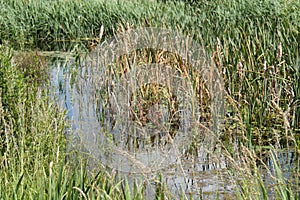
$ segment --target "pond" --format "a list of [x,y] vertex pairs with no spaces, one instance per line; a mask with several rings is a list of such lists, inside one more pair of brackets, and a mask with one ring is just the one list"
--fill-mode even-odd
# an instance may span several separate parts
[[[177,39],[168,41],[168,45],[173,44],[177,48],[164,50],[165,38],[164,33],[158,32],[153,43],[153,37],[146,38],[134,35],[130,44],[148,44],[147,40],[151,38],[151,47],[136,46],[130,47],[126,42],[122,43],[122,39],[108,42],[95,51],[83,58],[81,62],[75,62],[75,59],[59,59],[51,64],[51,86],[54,92],[53,96],[62,108],[66,109],[71,126],[67,133],[70,142],[69,149],[85,153],[91,157],[90,168],[96,167],[98,162],[108,169],[118,173],[132,184],[138,180],[146,183],[146,191],[148,199],[153,199],[157,185],[157,178],[160,173],[166,185],[176,199],[183,193],[194,198],[211,199],[232,199],[240,188],[237,183],[238,178],[231,173],[228,158],[221,150],[221,146],[216,142],[221,123],[224,116],[223,97],[222,91],[224,91],[222,80],[216,71],[206,59],[205,54],[200,47],[188,42],[188,45],[176,35],[171,37]],[[294,175],[288,172],[297,165],[293,150],[276,154],[282,169],[287,169],[283,175],[288,178]],[[276,173],[272,159],[266,155],[266,162],[269,169],[263,172],[263,181],[271,187],[275,182],[270,177]],[[200,69],[191,67],[187,60],[196,66],[201,65]],[[185,46],[191,45],[193,50],[185,50]],[[271,197],[275,193],[271,188],[268,192]],[[154,48],[158,43],[161,48]],[[127,49],[117,49],[121,46]]]
[[[97,98],[97,90],[92,83],[92,78],[88,76],[88,63],[75,64],[74,60],[59,60],[51,64],[51,82],[55,92],[55,96],[61,107],[67,110],[67,118],[72,125],[68,131],[68,136],[73,138],[74,143],[71,147],[88,153],[110,169],[114,169],[133,182],[142,178],[148,181],[149,186],[148,189],[149,197],[153,196],[155,192],[155,177],[161,172],[168,187],[173,193],[178,195],[182,193],[191,194],[195,197],[200,197],[204,199],[214,199],[218,196],[221,199],[234,196],[237,189],[233,176],[229,173],[225,156],[219,153],[211,154],[206,141],[199,145],[196,155],[189,155],[185,152],[186,148],[175,148],[157,144],[153,145],[145,140],[143,145],[135,146],[135,140],[131,138],[131,142],[117,134],[122,134],[122,127],[112,131],[112,118],[100,119],[101,112],[109,112],[105,115],[110,115],[109,110],[106,110],[105,103],[101,104]],[[279,153],[280,165],[286,169],[284,173],[284,177],[290,177],[291,168],[295,167],[295,156],[293,151]],[[269,172],[266,171],[263,178],[270,186],[275,183],[269,176]],[[266,162],[274,174],[276,174],[271,158],[267,157]],[[140,130],[142,127],[134,127],[134,124],[127,125],[134,131]],[[148,127],[141,131],[147,132],[154,131]],[[97,146],[104,143],[115,143],[111,145]],[[180,143],[179,139],[176,144]]]
[[[173,144],[166,144],[157,137],[152,141],[147,138],[147,133],[154,133],[155,129],[159,130],[157,134],[165,135],[157,126],[153,127],[139,126],[131,122],[130,124],[129,118],[117,116],[128,123],[119,125],[113,128],[112,118],[107,116],[111,115],[112,110],[106,110],[105,103],[100,101],[96,91],[101,91],[101,86],[95,89],[94,81],[90,73],[88,63],[83,63],[79,66],[75,66],[73,60],[67,61],[62,60],[53,63],[51,73],[51,82],[55,92],[55,96],[61,107],[67,110],[67,117],[70,121],[72,126],[68,132],[69,136],[73,138],[74,143],[72,148],[84,149],[83,151],[88,152],[106,166],[111,169],[115,169],[128,177],[135,178],[145,177],[149,180],[159,173],[163,174],[170,189],[179,194],[183,191],[187,193],[200,194],[209,196],[216,195],[216,189],[221,194],[229,194],[234,192],[234,187],[230,183],[231,179],[226,169],[226,165],[225,158],[221,155],[216,155],[214,159],[207,151],[205,143],[197,149],[197,159],[193,156],[188,155],[184,146],[178,146],[186,143],[186,134],[179,128],[180,133],[174,139]],[[130,135],[130,137],[123,130],[133,132],[140,135],[143,134],[143,138]],[[162,112],[166,112],[164,108],[160,108]],[[101,119],[105,114],[106,118]],[[135,142],[140,142],[140,144],[135,144]]]

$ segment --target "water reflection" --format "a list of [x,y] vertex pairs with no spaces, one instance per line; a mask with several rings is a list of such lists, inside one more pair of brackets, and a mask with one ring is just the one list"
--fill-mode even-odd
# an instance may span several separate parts
[[[234,192],[233,187],[230,183],[230,177],[224,169],[226,168],[225,159],[220,155],[214,160],[209,158],[205,144],[198,148],[196,153],[197,157],[189,156],[185,154],[188,150],[185,144],[191,139],[187,133],[193,131],[198,132],[199,129],[192,130],[192,125],[188,117],[190,115],[187,108],[188,103],[184,99],[180,100],[182,103],[180,115],[180,123],[185,125],[179,125],[176,136],[171,137],[172,142],[164,142],[160,144],[156,141],[150,139],[146,139],[148,132],[152,134],[159,129],[155,126],[142,126],[137,122],[133,120],[128,120],[128,113],[115,114],[116,110],[108,109],[108,104],[103,91],[110,90],[106,88],[105,81],[105,71],[102,70],[103,76],[97,76],[100,80],[94,81],[93,70],[87,62],[80,66],[76,66],[72,61],[66,62],[57,62],[53,64],[51,75],[51,82],[54,89],[56,98],[60,105],[67,110],[67,114],[72,126],[68,133],[78,142],[78,148],[90,153],[94,158],[98,159],[105,165],[112,169],[116,169],[128,178],[133,179],[141,176],[149,180],[158,173],[162,173],[168,186],[174,193],[179,195],[183,191],[194,195],[212,198],[216,197],[216,193],[225,194]],[[117,110],[120,105],[119,100],[125,97],[126,93],[122,91],[124,83],[117,91],[115,98],[117,103],[113,107]],[[138,141],[135,134],[141,135],[141,132],[145,134],[143,140],[139,139],[142,143],[137,146],[134,143]],[[185,97],[187,93],[182,93],[178,90],[176,95]],[[148,188],[149,196],[152,196],[155,189]],[[160,134],[165,136],[169,133],[160,131]],[[178,79],[180,85],[183,85],[182,79]],[[167,113],[164,108],[160,108],[160,111]],[[125,137],[129,131],[131,137]],[[210,142],[207,138],[203,141]],[[114,119],[112,116],[118,116]],[[157,141],[161,138],[155,138]],[[131,96],[126,99],[132,98]]]
[[[227,169],[227,163],[225,157],[220,154],[215,154],[213,158],[208,152],[207,145],[211,140],[203,138],[203,144],[199,145],[193,153],[194,156],[190,156],[186,141],[191,139],[186,133],[192,130],[186,127],[193,127],[188,125],[183,126],[181,125],[177,128],[180,133],[172,137],[173,142],[159,144],[159,142],[150,139],[146,139],[148,132],[152,134],[156,131],[165,136],[168,132],[159,131],[157,126],[143,125],[134,120],[127,120],[132,118],[128,112],[117,114],[120,99],[129,99],[133,96],[124,97],[125,92],[121,91],[126,84],[120,85],[119,92],[114,96],[116,101],[113,107],[108,105],[109,100],[106,99],[109,90],[105,84],[105,70],[102,70],[103,76],[97,76],[98,80],[93,76],[93,70],[88,63],[84,63],[80,66],[76,65],[71,61],[67,62],[63,61],[53,63],[51,74],[51,81],[54,91],[54,95],[61,107],[67,109],[67,116],[72,125],[68,133],[75,140],[74,144],[78,145],[78,149],[88,152],[97,160],[111,169],[116,170],[128,179],[132,183],[139,179],[148,180],[148,186],[146,192],[149,198],[154,197],[157,183],[153,178],[162,173],[168,187],[174,194],[176,198],[183,192],[188,195],[191,194],[193,198],[208,199],[224,198],[232,199],[237,189],[232,177]],[[297,159],[293,150],[280,152],[279,150],[277,156],[284,177],[293,181],[297,179],[296,175],[290,172],[297,171]],[[263,180],[268,187],[269,195],[271,197],[275,195],[272,187],[275,183],[272,176],[276,176],[276,171],[274,167],[274,162],[268,154],[263,162],[269,166],[269,170],[263,172]],[[191,115],[187,112],[180,112],[180,124],[190,124],[187,116]],[[157,110],[162,111],[165,116],[166,121],[168,121],[168,110],[163,106]],[[299,185],[295,185],[295,189],[299,188]],[[196,128],[195,132],[202,131]],[[136,142],[141,142],[137,146]],[[181,95],[179,90],[178,96]],[[125,103],[123,106],[129,105]],[[184,106],[180,109],[184,110]]]

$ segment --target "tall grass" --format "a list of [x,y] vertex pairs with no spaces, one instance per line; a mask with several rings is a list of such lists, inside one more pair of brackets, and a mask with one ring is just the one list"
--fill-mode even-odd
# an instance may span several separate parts
[[30,187],[37,187],[40,183],[35,180],[37,175],[38,177],[44,173],[49,174],[48,167],[51,162],[60,164],[64,161],[65,151],[65,141],[63,133],[65,128],[64,115],[53,103],[50,103],[45,90],[33,82],[42,77],[32,77],[38,64],[33,62],[31,65],[26,66],[28,70],[23,69],[20,64],[12,64],[12,53],[2,46],[0,52],[0,67],[1,79],[0,84],[1,88],[0,103],[0,120],[1,136],[0,149],[1,153],[0,162],[0,169],[1,179],[0,194],[1,198],[9,197],[20,198],[19,193],[24,195],[28,192],[25,188]]
[[7,1],[2,0],[0,12],[0,34],[1,42],[19,48],[29,47],[54,50],[58,46],[66,50],[70,48],[69,43],[76,49],[76,44],[87,44],[91,42],[99,42],[100,26],[104,25],[104,39],[117,32],[122,27],[140,27],[150,26],[176,29],[192,36],[201,43],[203,43],[219,68],[223,73],[228,94],[236,101],[243,102],[238,108],[244,111],[243,118],[248,127],[248,136],[250,140],[257,138],[257,133],[250,128],[256,126],[270,128],[274,123],[270,123],[276,108],[269,103],[274,100],[283,111],[289,110],[288,120],[296,130],[299,126],[299,93],[298,89],[299,77],[299,32],[300,28],[299,17],[300,6],[299,1],[276,1],[266,0],[248,1],[217,0],[212,3],[207,1],[199,1],[191,6],[182,2],[160,1],[85,1],[81,0],[75,1]]
[[[225,80],[227,112],[228,116],[225,120],[224,130],[220,135],[219,142],[227,156],[232,174],[238,186],[237,193],[241,199],[256,198],[268,199],[270,194],[279,199],[297,199],[298,187],[293,187],[299,173],[300,117],[300,62],[299,58],[300,40],[300,2],[295,0],[254,0],[217,0],[212,2],[204,0],[185,3],[181,1],[136,1],[60,0],[48,1],[32,0],[26,1],[0,0],[0,44],[11,46],[17,49],[38,48],[42,50],[80,50],[77,45],[89,46],[91,42],[101,43],[99,36],[101,26],[104,26],[104,40],[125,27],[129,28],[151,26],[175,29],[192,36],[207,49]],[[143,198],[141,186],[132,194],[127,186],[113,180],[113,176],[102,172],[93,179],[88,176],[85,166],[74,169],[64,162],[65,152],[65,142],[63,134],[65,128],[64,115],[46,96],[45,92],[40,89],[42,81],[34,82],[32,78],[40,76],[33,70],[38,63],[28,63],[22,67],[10,64],[11,55],[2,49],[0,57],[1,66],[0,70],[1,100],[0,111],[1,139],[0,148],[1,152],[0,175],[0,198],[63,198],[74,198],[81,195],[82,198]],[[275,194],[267,188],[261,170],[271,170],[261,158],[272,149],[276,153],[287,148],[295,153],[295,162],[299,164],[292,169],[296,177],[291,183],[283,177],[277,157],[272,154],[273,167],[276,173],[271,176],[276,182]],[[163,190],[158,196],[165,194]]]
[[[45,76],[41,85],[40,82],[41,76],[48,75],[40,65],[47,62],[44,57],[40,57],[35,53],[25,53],[13,55],[11,50],[2,46],[0,48],[0,89],[0,191],[0,199],[144,199],[144,187],[141,183],[135,182],[130,184],[122,177],[99,165],[96,170],[89,170],[86,163],[91,157],[79,154],[75,151],[66,151],[66,139],[65,132],[68,127],[64,112],[52,101],[48,95],[47,86],[48,80]],[[156,195],[164,194],[167,195],[166,191],[161,189]]]
[[[68,47],[64,46],[70,42],[91,41],[98,38],[101,25],[105,27],[104,35],[110,35],[117,30],[119,24],[123,24],[152,26],[161,26],[160,17],[168,17],[161,11],[166,10],[169,16],[179,16],[173,10],[179,10],[173,3],[171,7],[161,3],[157,4],[147,1],[136,2],[126,1],[82,1],[84,0],[76,1],[7,1],[1,1],[1,18],[0,22],[1,26],[0,36],[3,44],[6,41],[11,42],[10,38],[15,38],[14,46],[19,48],[30,47],[39,47],[45,49],[49,48],[53,49],[57,44],[57,42],[61,42],[63,49]],[[183,10],[180,16],[184,16]],[[181,5],[183,9],[185,8]]]

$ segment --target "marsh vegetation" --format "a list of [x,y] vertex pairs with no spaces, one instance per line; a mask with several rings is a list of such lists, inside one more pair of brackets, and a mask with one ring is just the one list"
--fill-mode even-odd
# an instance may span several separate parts
[[[300,62],[299,58],[300,42],[300,1],[273,0],[235,1],[230,0],[202,1],[134,1],[62,0],[46,1],[34,0],[24,1],[0,0],[0,194],[0,198],[7,199],[152,199],[194,198],[207,199],[299,199],[300,91]],[[102,42],[118,34],[145,27],[154,27],[175,30],[200,44],[205,50],[205,57],[217,69],[224,86],[221,122],[217,129],[213,129],[214,119],[211,112],[213,95],[200,69],[194,66],[178,54],[160,49],[147,48],[135,50],[109,61],[108,65],[99,66],[99,54]],[[105,149],[108,155],[118,152],[123,155],[133,153],[147,157],[144,151],[158,148],[167,154],[162,168],[149,164],[141,176],[133,176],[128,163],[134,160],[129,155],[124,163],[123,172],[116,170],[117,163],[110,164],[108,159],[99,160],[88,148],[68,145],[81,143],[77,137],[77,130],[84,132],[96,130],[103,142],[110,143],[106,147],[121,147],[117,150]],[[179,154],[173,155],[167,147],[188,131],[193,133],[180,149]],[[168,79],[156,73],[161,71],[160,64],[164,64]],[[172,162],[180,153],[180,163]],[[147,71],[146,64],[157,70]],[[83,118],[92,112],[94,118]]]

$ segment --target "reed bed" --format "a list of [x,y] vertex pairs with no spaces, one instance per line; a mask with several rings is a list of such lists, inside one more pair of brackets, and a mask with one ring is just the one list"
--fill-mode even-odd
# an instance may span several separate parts
[[[250,117],[244,117],[248,124],[255,124],[268,127],[270,120],[264,120],[273,116],[269,110],[276,110],[266,103],[277,95],[277,104],[286,110],[288,104],[294,104],[288,119],[295,128],[299,127],[299,111],[296,100],[299,99],[299,29],[299,13],[300,5],[298,1],[240,1],[222,0],[211,3],[204,1],[199,1],[195,4],[185,4],[180,1],[176,2],[134,1],[55,1],[2,1],[0,12],[0,43],[7,44],[16,48],[39,48],[43,50],[53,50],[57,49],[79,51],[78,47],[82,44],[93,49],[93,43],[99,43],[100,26],[104,25],[104,36],[102,40],[109,37],[120,30],[120,27],[143,27],[148,26],[175,29],[192,36],[205,46],[217,65],[219,70],[223,72],[228,94],[239,102],[244,102],[241,109],[248,113],[255,113]],[[278,94],[273,94],[271,90],[276,90]]]
[[[40,57],[34,52],[25,53],[14,55],[7,47],[0,46],[0,72],[1,76],[0,83],[1,88],[0,93],[0,176],[0,199],[144,199],[144,187],[138,183],[132,183],[130,187],[127,182],[115,173],[106,171],[104,167],[100,165],[95,171],[88,170],[86,162],[90,158],[75,151],[66,151],[67,143],[65,132],[69,128],[65,116],[65,112],[58,107],[48,95],[49,91],[47,90],[48,80],[46,76],[42,84],[40,84],[41,77],[36,75],[37,71],[43,73],[41,63],[47,63],[44,57]],[[68,162],[71,156],[75,157],[76,161]]]
[[[243,199],[299,199],[300,91],[300,62],[299,58],[300,40],[300,2],[295,0],[240,0],[192,1],[137,1],[57,0],[51,1],[29,0],[0,0],[0,75],[1,96],[0,113],[1,137],[0,178],[0,198],[24,198],[71,199],[79,197],[86,199],[139,199],[144,198],[143,186],[138,184],[132,192],[127,183],[121,181],[112,173],[108,173],[104,169],[92,175],[87,173],[87,167],[83,164],[77,168],[69,165],[65,160],[65,142],[64,131],[67,125],[64,119],[64,113],[53,104],[41,88],[48,78],[40,79],[45,70],[41,65],[45,62],[36,58],[36,62],[28,61],[18,65],[11,64],[11,55],[4,46],[8,46],[18,50],[30,49],[71,51],[80,54],[121,30],[138,27],[154,27],[174,29],[191,36],[204,46],[224,78],[225,83],[226,113],[223,128],[217,139],[228,161],[228,169],[237,185],[236,198]],[[280,164],[281,160],[279,153],[287,149],[293,152],[293,160],[296,164],[292,167],[290,180],[283,176],[284,170]],[[173,197],[159,180],[156,198],[161,199]],[[262,170],[267,170],[276,186],[268,189]],[[104,36],[99,38],[101,25],[104,27]],[[265,164],[271,161],[273,170]],[[270,155],[266,162],[265,155]]]

